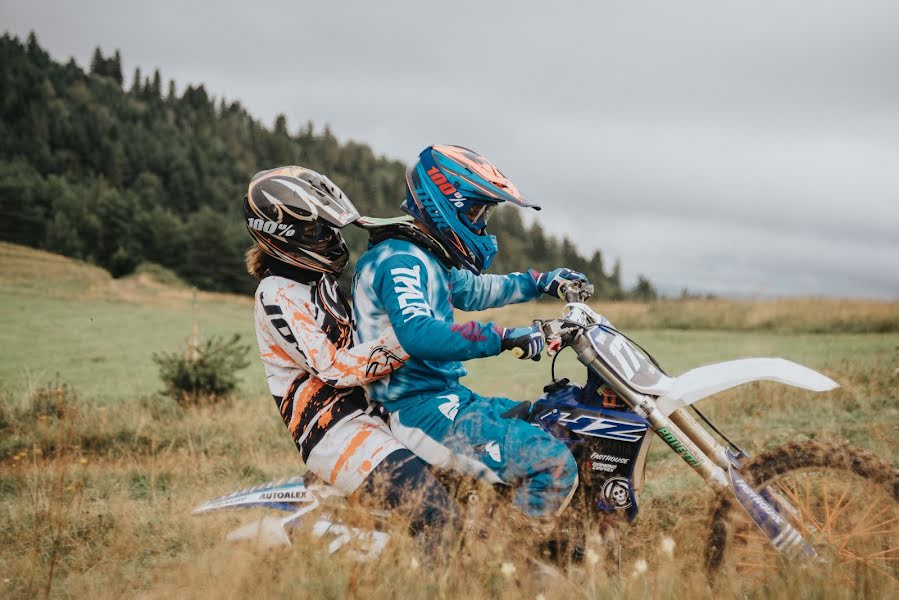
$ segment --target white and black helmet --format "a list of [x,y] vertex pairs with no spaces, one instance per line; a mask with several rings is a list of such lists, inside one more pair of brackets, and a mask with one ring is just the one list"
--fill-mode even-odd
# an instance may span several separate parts
[[328,178],[312,170],[297,166],[286,166],[257,173],[251,180],[244,204],[246,224],[250,234],[265,253],[287,264],[311,271],[339,274],[348,264],[349,251],[339,229],[359,219],[359,213],[343,192]]

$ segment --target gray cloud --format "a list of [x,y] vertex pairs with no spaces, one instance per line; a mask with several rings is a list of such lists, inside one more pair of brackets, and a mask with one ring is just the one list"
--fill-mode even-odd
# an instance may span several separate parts
[[4,26],[22,36],[32,28],[57,59],[72,55],[86,65],[94,46],[121,48],[127,68],[159,69],[182,84],[204,82],[211,93],[239,100],[267,122],[283,111],[294,128],[308,120],[331,124],[337,136],[369,142],[377,152],[409,161],[428,143],[461,143],[482,151],[546,209],[538,216],[553,233],[569,235],[585,252],[600,248],[608,258],[621,257],[627,281],[641,272],[668,289],[689,288],[736,294],[803,294],[899,297],[899,16],[899,4],[889,1],[640,2],[560,2],[532,7],[520,2],[456,2],[437,6],[413,2],[270,2],[261,7],[222,1],[212,9],[190,2],[82,2],[0,2]]

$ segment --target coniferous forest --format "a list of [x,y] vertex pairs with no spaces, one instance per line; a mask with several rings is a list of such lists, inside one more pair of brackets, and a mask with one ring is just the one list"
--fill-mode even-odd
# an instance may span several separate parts
[[[318,130],[311,122],[291,130],[284,116],[278,116],[270,129],[251,116],[241,104],[210,96],[203,85],[189,85],[178,95],[174,81],[164,82],[160,72],[144,73],[136,69],[126,90],[119,52],[106,56],[97,48],[88,72],[71,60],[64,64],[54,61],[31,33],[25,42],[7,34],[0,39],[0,214],[0,238],[96,263],[117,276],[128,275],[142,263],[155,263],[167,267],[189,283],[210,291],[251,292],[255,285],[243,269],[243,255],[251,240],[244,228],[240,204],[250,177],[257,171],[279,165],[298,164],[320,171],[334,180],[365,215],[396,216],[404,193],[404,164],[376,155],[368,145],[352,142],[340,143],[327,126]],[[642,276],[633,290],[621,290],[619,263],[608,269],[598,251],[589,258],[581,256],[572,242],[547,235],[538,224],[525,225],[517,209],[498,210],[489,227],[500,239],[501,251],[491,270],[498,272],[566,266],[586,272],[595,283],[600,298],[652,298],[656,292]],[[366,235],[353,227],[345,229],[354,258],[365,248]]]

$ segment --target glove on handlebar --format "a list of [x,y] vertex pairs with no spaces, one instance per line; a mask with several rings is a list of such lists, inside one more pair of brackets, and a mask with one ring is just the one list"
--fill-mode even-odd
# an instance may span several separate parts
[[539,291],[547,295],[564,299],[564,285],[569,282],[574,281],[581,281],[589,285],[589,279],[582,273],[565,268],[560,268],[544,273],[540,273],[532,269],[530,273],[535,280]]
[[511,350],[513,355],[520,359],[528,359],[539,360],[543,349],[545,345],[545,340],[542,331],[537,326],[510,328],[503,328],[501,334],[501,350]]

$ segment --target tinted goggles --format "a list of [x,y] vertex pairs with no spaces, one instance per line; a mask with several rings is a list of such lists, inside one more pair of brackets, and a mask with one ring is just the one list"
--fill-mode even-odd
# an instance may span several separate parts
[[464,213],[474,230],[480,232],[485,229],[489,220],[497,205],[493,203],[489,204],[483,204],[471,203]]
[[323,248],[328,246],[340,239],[340,234],[336,229],[325,223],[317,219],[312,221],[304,222],[299,223],[296,227],[297,235],[296,240],[304,245],[307,245],[313,248]]

